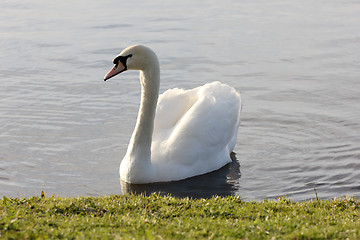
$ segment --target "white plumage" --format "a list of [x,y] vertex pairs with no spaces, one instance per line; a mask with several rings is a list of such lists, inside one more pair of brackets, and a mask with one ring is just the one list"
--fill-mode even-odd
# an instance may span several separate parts
[[146,183],[172,181],[179,180],[213,171],[218,169],[231,162],[230,155],[235,146],[240,119],[241,101],[240,94],[233,88],[227,85],[216,82],[209,83],[197,88],[188,90],[180,89],[169,89],[158,97],[159,90],[160,74],[158,60],[154,52],[149,48],[139,45],[135,45],[126,49],[115,58],[114,62],[116,66],[105,76],[106,80],[126,70],[141,70],[140,76],[142,87],[141,103],[136,126],[128,147],[127,152],[121,163],[120,170],[120,176],[122,180],[131,183]]

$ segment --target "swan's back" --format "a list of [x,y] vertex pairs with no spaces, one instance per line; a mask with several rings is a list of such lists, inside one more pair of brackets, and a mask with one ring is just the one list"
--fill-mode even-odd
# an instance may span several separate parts
[[[191,90],[175,89],[169,90],[160,96],[156,112],[152,146],[152,164],[156,166],[158,177],[163,181],[172,178],[172,180],[180,179],[201,174],[218,169],[231,161],[229,154],[235,146],[238,128],[240,124],[240,118],[241,100],[240,95],[235,89],[219,82],[214,82]],[[171,169],[176,169],[177,174]],[[175,173],[176,179],[173,178]]]

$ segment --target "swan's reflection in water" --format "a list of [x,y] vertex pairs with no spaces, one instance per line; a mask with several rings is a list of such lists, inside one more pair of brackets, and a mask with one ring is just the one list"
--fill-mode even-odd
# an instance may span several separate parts
[[123,194],[141,194],[150,195],[154,193],[157,193],[164,196],[169,194],[174,197],[206,198],[210,198],[214,195],[223,196],[235,195],[237,180],[241,177],[239,160],[233,160],[231,163],[216,171],[199,176],[194,177],[179,181],[163,183],[147,184],[130,184],[120,180],[121,188]]

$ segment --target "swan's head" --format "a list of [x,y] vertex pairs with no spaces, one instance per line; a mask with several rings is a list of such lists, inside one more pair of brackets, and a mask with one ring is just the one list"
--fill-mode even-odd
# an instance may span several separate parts
[[127,70],[145,70],[150,67],[154,64],[158,64],[158,60],[155,53],[149,48],[142,45],[135,45],[129,47],[122,51],[119,55],[114,58],[113,63],[115,64],[113,68],[105,75],[104,80],[105,81]]

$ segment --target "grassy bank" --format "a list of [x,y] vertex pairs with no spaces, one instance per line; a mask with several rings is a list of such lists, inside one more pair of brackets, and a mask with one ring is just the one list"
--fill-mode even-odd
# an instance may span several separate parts
[[360,239],[360,202],[349,198],[329,201],[318,200],[295,203],[285,199],[280,199],[276,201],[246,202],[237,197],[231,197],[223,198],[217,197],[207,200],[178,199],[170,197],[162,197],[155,195],[149,197],[141,196],[118,195],[107,197],[62,198],[55,197],[49,198],[45,197],[20,199],[4,197],[0,202],[0,238],[9,239],[63,238],[70,239],[126,239],[130,238],[141,239],[238,239],[245,238],[256,239],[260,238],[267,239],[275,238],[294,239],[321,239],[325,238],[342,239]]

